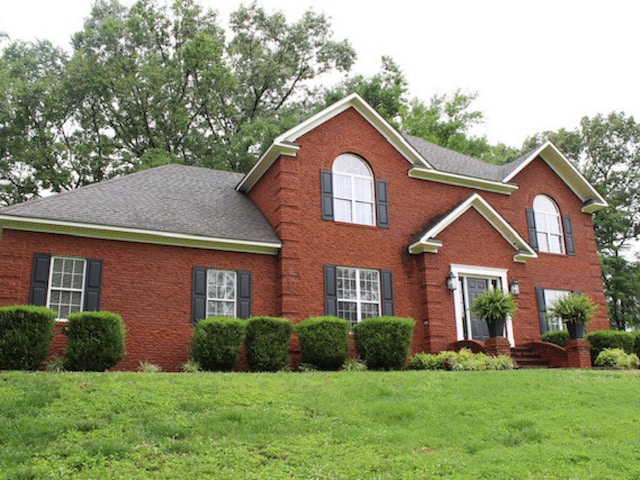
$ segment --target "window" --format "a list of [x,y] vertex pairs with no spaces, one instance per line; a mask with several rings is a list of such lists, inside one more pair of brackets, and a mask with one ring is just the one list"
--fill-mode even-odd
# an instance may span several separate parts
[[84,259],[57,257],[52,257],[51,261],[49,289],[47,306],[57,312],[57,318],[62,319],[66,319],[68,315],[82,310],[84,289],[84,283],[86,263]]
[[46,306],[57,312],[57,318],[62,320],[67,318],[69,314],[81,311],[97,311],[100,307],[102,260],[59,256],[37,253],[34,257],[30,290],[29,303],[33,305]]
[[226,316],[246,319],[251,316],[252,302],[252,276],[250,271],[237,270],[239,271],[212,269],[204,267],[194,267],[192,274],[192,323],[196,324],[200,320],[212,316]]
[[336,271],[337,285],[337,307],[338,317],[343,318],[349,321],[352,327],[362,319],[380,315],[380,292],[379,271],[375,270],[371,270],[337,267]]
[[395,315],[394,308],[392,272],[387,270],[380,270],[324,265],[325,293],[325,314],[342,318],[348,320],[352,327],[365,318],[383,315]]
[[350,154],[344,154],[337,157],[333,165],[333,183],[335,220],[352,223],[370,225],[374,225],[374,207],[373,178],[370,170],[364,161]]
[[575,248],[571,218],[567,215],[561,216],[558,208],[555,202],[549,197],[545,195],[538,195],[534,198],[533,205],[533,209],[526,209],[527,221],[529,233],[529,240],[532,247],[538,251],[557,254],[564,254],[575,255]]
[[206,316],[235,316],[236,312],[236,271],[207,270],[207,305]]
[[389,218],[387,192],[387,184],[385,180],[378,179],[374,181],[372,171],[364,160],[352,154],[342,154],[335,159],[331,171],[321,171],[322,216],[323,220],[337,221],[365,225],[376,225],[382,228],[389,228]]
[[538,247],[540,251],[560,254],[564,253],[564,246],[560,216],[558,209],[554,202],[548,197],[543,195],[539,195],[534,198],[533,206],[535,217],[536,232],[538,243]]
[[542,334],[551,331],[564,330],[565,326],[561,319],[556,317],[549,317],[546,313],[556,301],[572,294],[573,291],[556,289],[548,289],[537,287],[536,290],[536,296],[538,307],[539,318]]

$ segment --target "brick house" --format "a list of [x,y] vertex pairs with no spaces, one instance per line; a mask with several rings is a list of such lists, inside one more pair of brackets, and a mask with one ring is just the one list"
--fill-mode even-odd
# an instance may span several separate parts
[[600,269],[591,214],[608,204],[551,142],[544,144],[505,166],[494,166],[398,132],[357,95],[350,95],[279,136],[247,175],[176,165],[163,166],[0,210],[0,305],[37,303],[58,310],[60,320],[52,349],[61,353],[66,337],[59,332],[69,311],[100,309],[121,313],[127,327],[127,355],[117,368],[134,370],[144,359],[162,366],[163,370],[178,370],[187,359],[193,323],[209,315],[230,315],[245,318],[252,315],[284,316],[296,322],[313,315],[336,315],[354,322],[380,313],[416,319],[412,350],[434,352],[468,343],[481,347],[487,340],[486,325],[469,313],[470,300],[485,288],[519,289],[519,310],[507,324],[505,336],[511,347],[539,342],[542,333],[562,326],[544,315],[546,307],[557,297],[577,291],[590,295],[602,308],[589,330],[608,329]]

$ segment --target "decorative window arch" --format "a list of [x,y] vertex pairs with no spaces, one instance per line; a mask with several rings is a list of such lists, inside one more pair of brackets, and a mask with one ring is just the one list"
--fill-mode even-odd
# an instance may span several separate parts
[[529,236],[532,247],[541,252],[575,255],[575,247],[572,226],[570,217],[566,215],[562,216],[556,202],[550,197],[546,195],[540,194],[533,199],[533,209],[527,209],[527,220],[529,231]]
[[389,228],[389,216],[387,182],[381,179],[375,179],[372,171],[367,162],[359,156],[349,153],[345,153],[340,155],[334,160],[331,171],[321,170],[322,220],[346,222],[357,224],[377,226],[383,228]]

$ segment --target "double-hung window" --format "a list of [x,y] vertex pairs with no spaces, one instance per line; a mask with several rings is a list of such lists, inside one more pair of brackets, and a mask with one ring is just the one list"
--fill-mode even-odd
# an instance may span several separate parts
[[30,289],[29,303],[33,305],[46,306],[55,311],[59,320],[63,320],[73,313],[83,311],[98,311],[100,306],[102,269],[103,263],[102,259],[59,256],[53,256],[49,254],[37,253],[34,256]]
[[348,320],[352,327],[362,319],[375,316],[379,316],[381,312],[380,295],[380,278],[378,270],[373,270],[353,268],[336,267],[337,291],[337,316]]
[[252,276],[250,271],[238,270],[238,271],[218,269],[212,269],[204,267],[193,267],[192,278],[192,323],[196,324],[199,320],[213,316],[224,316],[241,318],[245,319],[251,317],[252,301]]
[[69,314],[82,311],[84,291],[86,264],[84,259],[61,257],[52,257],[51,262],[49,288],[47,306],[57,312],[57,318],[63,319],[67,318]]
[[363,319],[370,317],[395,314],[392,274],[390,270],[381,270],[330,265],[324,265],[325,298],[325,315],[336,316],[348,320],[352,327]]
[[207,270],[207,307],[206,316],[228,316],[233,317],[236,313],[236,271],[214,270]]

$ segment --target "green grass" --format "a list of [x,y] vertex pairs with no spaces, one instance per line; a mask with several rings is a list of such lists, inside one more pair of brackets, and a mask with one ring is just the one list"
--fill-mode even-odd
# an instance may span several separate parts
[[548,370],[490,372],[436,372],[428,371],[247,374],[39,373],[0,372],[0,477],[9,479],[128,478],[249,478],[318,479],[361,478],[578,479],[640,478],[640,372]]

